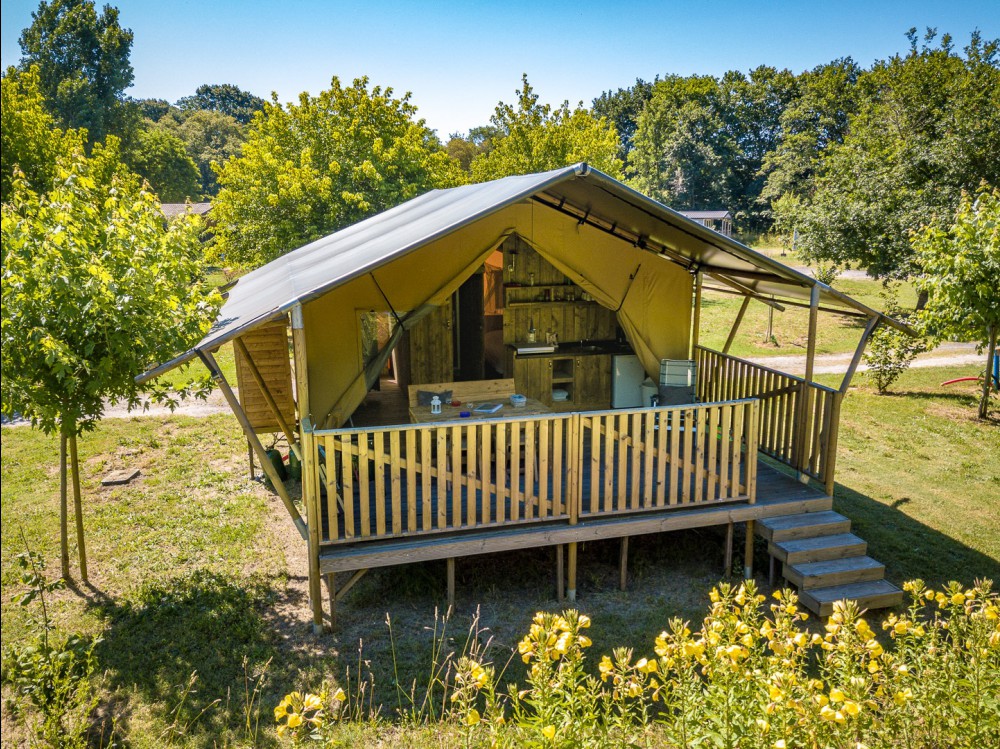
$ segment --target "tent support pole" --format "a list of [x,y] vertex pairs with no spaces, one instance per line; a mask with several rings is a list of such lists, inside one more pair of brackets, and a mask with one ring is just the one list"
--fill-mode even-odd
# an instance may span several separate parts
[[703,278],[701,272],[696,272],[693,305],[692,326],[690,339],[691,343],[688,358],[693,359],[695,350],[699,344],[699,339],[702,297],[702,282]]
[[567,597],[570,602],[576,602],[577,574],[577,542],[571,542],[568,546],[568,570]]
[[744,578],[749,579],[753,577],[753,556],[754,544],[755,520],[748,520],[746,523],[746,532],[744,554]]
[[285,436],[290,448],[301,462],[302,456],[293,431],[281,412],[273,396],[242,338],[243,337],[234,338],[234,344],[244,359],[268,406]]
[[806,433],[815,393],[809,385],[813,384],[818,324],[818,317],[820,293],[820,285],[814,285],[811,290],[808,324],[807,350],[803,382],[799,391],[796,438],[795,442],[796,464],[799,480],[803,483],[807,483],[809,476],[804,472],[809,462],[806,448],[807,444]]
[[842,395],[846,393],[856,372],[871,335],[874,333],[880,322],[880,318],[876,317],[870,318],[865,330],[862,335],[851,362],[846,372],[839,390]]
[[318,480],[314,481],[316,470],[317,452],[313,445],[313,441],[308,376],[308,359],[302,305],[297,303],[291,310],[291,320],[295,373],[296,391],[299,413],[300,437],[304,456],[303,469],[302,495],[306,509],[308,528],[308,560],[309,594],[313,617],[313,632],[319,635],[323,629],[322,579],[319,564],[321,513],[319,502]]
[[751,300],[751,296],[745,296],[742,304],[722,350],[722,354],[728,354],[740,327],[747,309]]

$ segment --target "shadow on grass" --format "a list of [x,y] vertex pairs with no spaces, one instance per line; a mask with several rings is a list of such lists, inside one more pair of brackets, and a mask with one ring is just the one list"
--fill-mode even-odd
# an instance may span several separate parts
[[[886,565],[886,577],[898,584],[917,577],[934,586],[954,579],[968,586],[977,579],[988,578],[994,582],[994,589],[1000,582],[1000,560],[995,559],[909,516],[899,509],[911,501],[905,497],[887,505],[851,488],[837,484],[834,495],[834,509],[852,519],[852,532],[868,542],[868,554]],[[984,495],[984,512],[989,511],[986,502]]]
[[[271,658],[266,682],[284,687],[305,664],[306,657],[292,650],[281,650],[279,633],[267,614],[277,598],[273,581],[197,571],[190,574],[146,585],[129,601],[115,601],[94,588],[87,595],[89,608],[108,622],[96,651],[100,671],[106,673],[108,691],[117,696],[117,704],[102,706],[102,713],[117,722],[120,735],[129,735],[132,721],[138,719],[128,695],[136,693],[140,704],[148,705],[159,725],[168,726],[159,742],[208,747],[249,740],[259,743],[267,738],[247,736],[244,727],[245,677],[259,675]],[[277,701],[274,691],[265,684],[261,709],[261,725],[270,725],[269,710]]]

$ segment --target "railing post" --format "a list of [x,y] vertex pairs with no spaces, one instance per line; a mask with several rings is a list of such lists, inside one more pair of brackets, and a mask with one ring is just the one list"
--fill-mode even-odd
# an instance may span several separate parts
[[837,450],[837,445],[839,433],[839,421],[842,401],[845,395],[840,392],[835,392],[832,397],[831,410],[829,422],[829,431],[826,442],[826,450],[823,463],[823,475],[826,494],[832,498],[835,488],[835,473]]

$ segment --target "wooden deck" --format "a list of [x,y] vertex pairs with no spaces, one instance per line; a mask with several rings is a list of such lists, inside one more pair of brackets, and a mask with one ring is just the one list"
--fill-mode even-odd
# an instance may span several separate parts
[[322,546],[320,553],[320,569],[322,573],[339,572],[520,549],[631,536],[743,522],[784,515],[829,510],[833,500],[821,491],[804,484],[761,461],[757,467],[757,500],[752,504],[746,501],[725,502],[695,507],[680,506],[617,515],[582,518],[574,525],[557,521],[535,524],[506,524],[502,527],[487,527],[448,533],[385,539],[358,539],[354,542]]

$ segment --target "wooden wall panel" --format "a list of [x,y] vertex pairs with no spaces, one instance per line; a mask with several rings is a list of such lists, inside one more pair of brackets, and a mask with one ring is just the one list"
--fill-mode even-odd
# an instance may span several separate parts
[[[243,335],[242,340],[287,423],[294,426],[296,419],[286,321],[280,320],[257,328]],[[235,359],[240,402],[255,432],[264,433],[281,431],[278,422],[266,401],[245,359],[236,346]]]

